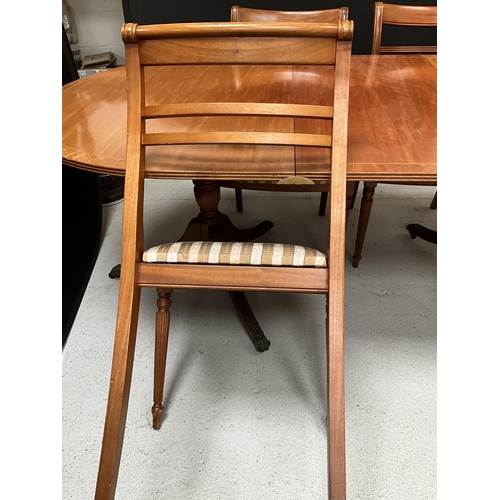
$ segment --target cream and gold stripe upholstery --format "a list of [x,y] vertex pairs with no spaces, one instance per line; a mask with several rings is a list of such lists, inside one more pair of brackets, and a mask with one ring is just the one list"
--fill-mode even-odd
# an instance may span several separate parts
[[154,263],[178,263],[244,265],[267,266],[314,267],[327,267],[327,260],[326,255],[314,249],[298,245],[254,242],[213,242],[196,241],[192,242],[179,242],[161,245],[146,250],[143,254],[143,262]]
[[[278,181],[270,180],[243,180],[245,181],[240,181],[241,183],[250,184],[262,184],[273,185],[277,184]],[[329,184],[329,182],[328,181],[320,180],[313,180],[313,183],[317,185],[322,185]]]

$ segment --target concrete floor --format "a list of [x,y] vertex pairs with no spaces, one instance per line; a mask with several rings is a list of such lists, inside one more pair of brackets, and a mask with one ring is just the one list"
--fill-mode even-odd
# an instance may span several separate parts
[[[116,500],[297,499],[327,499],[326,442],[325,297],[288,294],[247,294],[254,312],[271,343],[270,350],[262,354],[254,350],[226,292],[178,291],[174,292],[165,389],[166,414],[161,431],[153,431],[151,416],[156,295],[154,289],[143,290],[129,409]],[[348,499],[435,500],[436,495],[436,246],[410,237],[404,226],[414,221],[435,229],[437,212],[428,208],[436,188],[378,185],[360,267],[355,270],[350,263],[354,247],[360,194],[351,215],[346,244],[345,317],[347,489]],[[63,354],[63,478],[63,499],[93,499],[107,399],[119,281],[108,278],[109,270],[120,261],[121,203],[104,208],[103,238],[101,252]],[[232,191],[223,189],[220,207],[239,227],[249,227],[268,217],[276,226],[261,240],[302,243],[325,251],[326,218],[316,215],[320,195],[244,192],[245,212],[237,214]],[[147,202],[146,246],[176,240],[197,211],[190,182],[178,182],[168,196],[157,181],[147,181]]]

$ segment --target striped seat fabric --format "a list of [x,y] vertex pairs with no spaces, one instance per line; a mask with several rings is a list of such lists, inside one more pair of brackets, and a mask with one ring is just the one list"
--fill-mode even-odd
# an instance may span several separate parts
[[326,255],[316,250],[307,247],[289,244],[236,242],[215,242],[196,241],[192,242],[178,242],[156,246],[147,250],[143,254],[143,262],[154,263],[215,264],[265,266],[311,267],[327,267],[327,260]]
[[[278,181],[274,180],[243,180],[245,181],[240,181],[240,182],[248,184],[264,184],[273,185],[277,184]],[[328,181],[322,180],[313,180],[312,182],[317,185],[325,185],[329,183]]]

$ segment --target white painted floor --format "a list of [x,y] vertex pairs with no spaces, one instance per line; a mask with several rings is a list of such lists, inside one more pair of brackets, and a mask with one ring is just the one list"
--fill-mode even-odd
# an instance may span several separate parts
[[[174,291],[165,389],[166,417],[159,432],[151,428],[156,291],[143,290],[132,387],[116,500],[327,499],[325,355],[325,297],[285,294],[248,294],[254,312],[271,343],[270,351],[258,354],[246,333],[226,292]],[[347,489],[349,499],[427,500],[436,498],[436,246],[419,239],[412,240],[404,226],[415,221],[435,230],[437,211],[429,209],[435,187],[405,187],[380,184],[377,189],[360,268],[351,266],[361,192],[352,212],[347,236],[345,290]],[[122,202],[104,208],[103,238],[101,252],[63,354],[63,492],[62,499],[93,499],[106,408],[119,281],[108,278],[109,270],[120,260]],[[220,209],[242,228],[270,218],[276,226],[261,240],[302,243],[325,251],[327,219],[316,214],[320,195],[244,192],[244,213],[237,214],[232,191],[223,189]],[[156,181],[147,181],[146,246],[176,240],[197,211],[190,182],[177,182],[172,192]]]

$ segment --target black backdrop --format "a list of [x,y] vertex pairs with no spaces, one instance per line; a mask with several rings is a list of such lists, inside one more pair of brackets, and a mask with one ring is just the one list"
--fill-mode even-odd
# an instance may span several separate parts
[[[371,50],[374,2],[370,0],[349,0],[339,3],[334,3],[330,0],[249,0],[244,3],[233,0],[122,0],[123,9],[125,22],[135,22],[139,24],[173,23],[182,22],[221,22],[230,20],[230,8],[234,3],[244,7],[279,10],[311,10],[333,8],[344,6],[349,7],[349,19],[354,20],[354,31],[353,54],[369,54]],[[386,26],[383,32],[383,43],[388,44],[411,45],[437,45],[437,37],[436,28],[427,27],[417,28]],[[419,0],[415,1],[402,1],[401,3],[417,5],[436,5],[436,0]]]
[[[62,347],[64,348],[92,272],[99,250],[102,220],[101,189],[98,174],[81,170],[62,164],[62,261]],[[65,32],[62,26],[62,86],[78,79],[78,73]]]

